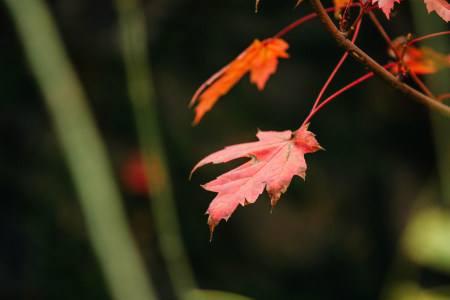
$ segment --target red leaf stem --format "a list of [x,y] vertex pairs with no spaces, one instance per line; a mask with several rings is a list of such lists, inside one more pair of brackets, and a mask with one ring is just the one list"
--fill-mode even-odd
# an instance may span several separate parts
[[[274,38],[280,38],[287,34],[289,32],[305,22],[315,19],[318,15],[317,13],[311,13],[295,21],[282,29],[276,34],[275,33]],[[334,7],[330,7],[325,9],[326,12],[329,13],[333,12],[337,9]],[[353,3],[348,7],[359,7],[362,6],[358,3]]]
[[[352,88],[370,78],[374,76],[374,72],[369,72],[352,82],[337,91],[328,97],[313,110],[311,112],[307,117],[303,123],[304,124],[308,124],[314,115],[325,106],[337,97],[346,91]],[[390,63],[383,66],[384,69],[388,69],[394,66],[396,63],[392,62],[394,63]]]
[[[334,78],[338,71],[341,67],[345,61],[349,54],[349,53],[350,52],[346,51],[341,58],[338,63],[335,67],[320,91],[311,110],[312,111],[318,105],[324,94],[329,85]],[[352,38],[352,43],[355,43],[357,36],[358,36],[361,24],[361,20],[359,20],[356,26],[356,28],[354,34]]]
[[441,31],[443,32],[439,32],[426,35],[413,39],[412,40],[408,42],[407,46],[413,45],[414,44],[420,41],[445,35],[449,35],[450,33],[450,31]]

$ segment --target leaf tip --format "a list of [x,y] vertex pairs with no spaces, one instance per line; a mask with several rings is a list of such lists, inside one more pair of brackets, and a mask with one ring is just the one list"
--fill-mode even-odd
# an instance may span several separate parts
[[209,242],[212,242],[214,230],[218,222],[214,220],[210,215],[208,218],[208,222],[207,222],[209,226],[210,231]]
[[295,7],[293,8],[296,8],[304,1],[302,0],[298,0],[296,3]]
[[191,180],[193,175],[196,170],[200,167],[198,163],[195,167],[194,165],[194,167],[191,171],[189,175],[189,180]]
[[202,118],[203,114],[198,111],[198,109],[196,109],[195,114],[194,120],[192,121],[191,126],[195,127],[196,126],[200,123],[200,121]]
[[270,197],[271,211],[271,213],[273,209],[276,205],[282,194],[283,193],[285,192],[287,187],[284,187],[276,191],[270,190],[266,188],[266,190]]

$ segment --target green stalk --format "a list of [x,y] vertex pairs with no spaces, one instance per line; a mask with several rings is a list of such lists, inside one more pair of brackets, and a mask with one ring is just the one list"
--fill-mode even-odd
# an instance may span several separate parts
[[[448,224],[446,211],[439,204],[433,192],[437,184],[431,183],[424,186],[421,193],[413,201],[416,205],[415,213],[411,215],[400,240],[390,274],[386,282],[382,299],[402,300],[407,299],[442,299],[432,295],[432,290],[426,290],[420,287],[419,280],[419,270],[417,265],[424,265],[442,270],[447,270],[449,265],[448,252]],[[445,204],[450,204],[450,171],[448,167],[450,163],[450,141],[448,137],[450,130],[450,123],[448,119],[430,109],[430,115],[436,148],[437,160],[441,191]],[[427,15],[424,3],[420,1],[412,1],[411,4],[413,20],[415,24],[415,36],[421,36],[435,32],[446,30],[446,23],[434,14]],[[431,89],[431,91],[448,88],[448,78],[439,73],[428,76],[424,76],[424,80]],[[437,50],[444,53],[448,53],[448,36],[445,36],[427,40]],[[412,259],[417,264],[411,264]]]
[[[128,84],[129,95],[134,112],[141,150],[145,161],[149,176],[149,192],[151,199],[152,210],[163,256],[167,264],[168,272],[178,299],[189,299],[188,295],[195,287],[194,277],[181,240],[180,228],[176,214],[176,209],[173,197],[173,191],[167,161],[158,123],[158,117],[155,105],[154,96],[147,44],[148,44],[145,20],[142,8],[136,0],[115,0],[119,23],[121,42]],[[157,174],[153,174],[152,170],[157,170]]]
[[5,0],[23,44],[31,69],[35,76],[42,93],[65,157],[79,197],[88,232],[95,252],[113,298],[117,300],[132,300],[155,299],[152,285],[127,223],[120,197],[107,156],[106,150],[88,107],[85,94],[65,51],[48,8],[43,0]]
[[[450,141],[449,137],[450,129],[450,123],[449,119],[430,111],[430,115],[432,124],[437,157],[441,191],[446,205],[450,205]],[[430,15],[426,14],[426,9],[424,3],[419,1],[411,2],[413,18],[418,36],[446,30],[448,29],[447,23],[437,16],[435,12],[431,13]],[[443,90],[448,92],[449,77],[443,74],[449,74],[444,72],[429,76],[424,78],[426,83],[431,87],[431,90]],[[435,49],[443,53],[449,53],[450,48],[448,36],[444,36],[428,40],[427,43],[431,44]]]

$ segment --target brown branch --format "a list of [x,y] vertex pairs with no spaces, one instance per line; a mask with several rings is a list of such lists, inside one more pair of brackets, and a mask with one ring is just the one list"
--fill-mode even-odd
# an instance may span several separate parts
[[439,112],[448,117],[450,117],[450,107],[426,95],[406,84],[402,82],[385,69],[367,54],[344,36],[338,29],[325,11],[323,6],[320,0],[309,0],[318,16],[328,31],[329,31],[340,47],[345,48],[351,55],[351,56],[374,72],[379,77],[396,89],[402,92],[417,101]]

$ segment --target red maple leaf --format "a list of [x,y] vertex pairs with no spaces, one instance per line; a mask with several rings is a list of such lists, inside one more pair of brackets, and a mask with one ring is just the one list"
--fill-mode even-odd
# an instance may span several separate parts
[[210,204],[207,212],[208,216],[208,223],[212,234],[215,227],[222,219],[227,220],[239,205],[243,206],[255,202],[265,188],[271,199],[271,205],[274,206],[290,184],[292,177],[296,175],[305,178],[307,166],[304,157],[305,153],[312,153],[322,149],[312,132],[308,131],[308,124],[295,131],[258,131],[257,137],[260,141],[229,146],[204,158],[194,167],[193,172],[200,167],[210,163],[216,164],[225,163],[238,158],[247,157],[251,159],[236,168],[222,175],[202,186],[206,190],[216,192],[216,196]]
[[400,3],[400,0],[372,0],[372,4],[378,3],[378,7],[383,11],[387,18],[388,20],[390,17],[390,13],[393,7],[395,2]]
[[[434,11],[447,23],[450,19],[450,4],[445,0],[423,0],[426,6],[428,13]],[[382,10],[388,19],[390,18],[390,14],[395,2],[400,3],[400,0],[372,0],[372,4],[378,3],[378,7]]]
[[270,38],[262,41],[256,40],[235,59],[230,63],[208,79],[195,93],[190,103],[191,106],[198,103],[195,109],[195,113],[194,124],[198,124],[205,113],[211,109],[220,97],[224,95],[249,71],[251,82],[255,83],[260,91],[263,89],[268,79],[276,70],[278,62],[278,58],[288,58],[289,56],[286,51],[289,46],[283,39],[277,38]]
[[446,1],[448,0],[424,0],[425,3],[427,8],[428,13],[435,11],[444,21],[449,22],[450,20],[450,4]]

